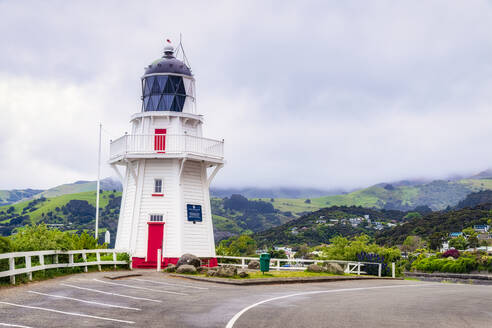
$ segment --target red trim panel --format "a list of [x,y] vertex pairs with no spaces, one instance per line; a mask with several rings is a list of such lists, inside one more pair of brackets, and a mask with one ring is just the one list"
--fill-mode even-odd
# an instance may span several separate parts
[[163,197],[164,195],[165,194],[153,193],[152,196],[155,197]]

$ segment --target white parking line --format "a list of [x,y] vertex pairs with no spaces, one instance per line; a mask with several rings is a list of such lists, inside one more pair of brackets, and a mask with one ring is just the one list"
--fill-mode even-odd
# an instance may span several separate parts
[[4,323],[0,323],[0,326],[11,327],[26,328],[33,328],[31,327],[22,325],[10,324]]
[[184,285],[169,283],[157,281],[144,279],[134,278],[130,279],[133,280],[145,282],[148,282],[157,284],[174,286],[179,287],[192,288],[197,289],[208,290],[209,288],[193,286],[188,285]]
[[142,287],[135,286],[124,284],[116,283],[112,282],[108,282],[96,279],[93,279],[93,280],[101,283],[113,285],[120,286],[137,289],[146,290],[154,292],[166,293],[171,294],[187,296],[189,294],[186,294],[178,292],[167,291],[154,289]]
[[78,289],[83,290],[109,295],[115,296],[128,298],[138,300],[148,301],[161,303],[163,301],[159,300],[151,299],[126,295],[108,292],[103,291],[95,289],[83,287],[67,284],[61,283],[60,285],[64,286]]
[[75,298],[57,295],[52,294],[48,294],[34,291],[27,291],[30,293],[46,296],[71,300],[86,303],[98,305],[106,307],[126,309],[139,311],[142,309],[136,308],[123,306],[110,304],[84,300]]
[[0,301],[0,304],[4,304],[17,307],[26,308],[45,311],[63,314],[67,315],[83,317],[96,319],[110,321],[118,322],[132,324],[136,323],[132,321],[118,319],[103,317],[96,316],[78,313],[70,312],[66,312],[53,309],[38,307],[12,303]]
[[239,312],[234,315],[227,324],[225,328],[232,328],[241,315],[251,309],[255,307],[269,302],[287,298],[299,296],[316,294],[327,293],[346,292],[353,291],[357,291],[377,289],[397,288],[406,287],[411,287],[434,286],[440,284],[428,284],[401,285],[369,287],[351,288],[326,290],[305,292],[298,293],[281,296],[268,299],[255,303],[243,309]]

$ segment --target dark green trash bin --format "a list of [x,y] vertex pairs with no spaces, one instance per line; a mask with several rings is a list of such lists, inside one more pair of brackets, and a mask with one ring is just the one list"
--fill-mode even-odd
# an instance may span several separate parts
[[269,271],[270,261],[270,254],[268,253],[262,253],[260,256],[260,271],[264,272],[268,272]]

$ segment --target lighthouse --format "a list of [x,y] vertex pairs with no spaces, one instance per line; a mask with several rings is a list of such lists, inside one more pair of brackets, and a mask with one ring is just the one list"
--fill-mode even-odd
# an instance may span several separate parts
[[111,142],[109,163],[115,170],[123,182],[123,191],[116,238],[115,249],[126,251],[131,255],[133,268],[156,267],[158,260],[164,265],[177,262],[180,256],[186,253],[190,253],[209,261],[212,266],[215,261],[215,249],[209,190],[210,183],[224,164],[223,140],[216,140],[203,137],[203,129],[204,117],[196,112],[195,80],[187,61],[176,59],[175,50],[168,40],[163,56],[147,66],[141,79],[142,103],[140,111],[130,117],[130,132]]

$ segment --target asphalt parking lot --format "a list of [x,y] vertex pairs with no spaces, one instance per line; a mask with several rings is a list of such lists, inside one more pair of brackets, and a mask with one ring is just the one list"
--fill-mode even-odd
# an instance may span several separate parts
[[430,327],[492,327],[492,286],[466,285],[395,280],[373,280],[277,285],[242,286],[224,285],[169,277],[153,271],[141,271],[142,276],[117,280],[110,280],[103,277],[109,273],[90,273],[74,275],[0,290],[0,327],[207,327],[283,327]]

